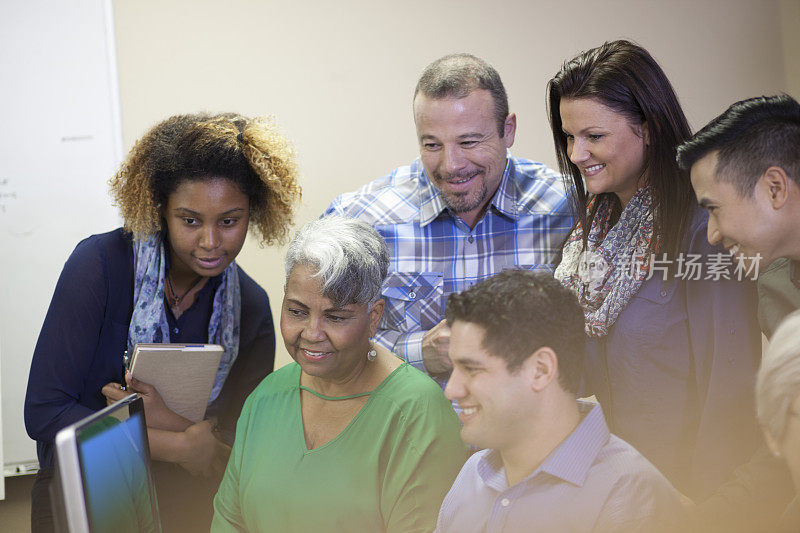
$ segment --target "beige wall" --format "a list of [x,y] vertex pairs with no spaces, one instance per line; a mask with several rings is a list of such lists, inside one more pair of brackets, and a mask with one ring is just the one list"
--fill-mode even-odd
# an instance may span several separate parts
[[[418,75],[429,61],[452,51],[468,51],[489,60],[501,73],[520,126],[513,153],[553,164],[555,160],[544,108],[544,87],[564,60],[607,39],[630,38],[645,46],[661,63],[674,84],[693,127],[699,127],[737,99],[787,90],[800,97],[798,26],[800,11],[797,0],[615,0],[457,2],[453,0],[393,2],[341,1],[303,1],[114,0],[123,127],[126,149],[154,122],[179,112],[232,110],[247,114],[273,114],[299,150],[305,193],[298,224],[318,216],[336,194],[353,189],[416,157],[417,151],[409,100]],[[281,248],[261,249],[249,242],[238,261],[270,293],[274,317],[278,320],[282,289]],[[278,366],[290,361],[279,339]]]
[[800,0],[780,0],[781,33],[782,37],[784,54],[784,65],[786,80],[786,91],[797,98],[800,96]]

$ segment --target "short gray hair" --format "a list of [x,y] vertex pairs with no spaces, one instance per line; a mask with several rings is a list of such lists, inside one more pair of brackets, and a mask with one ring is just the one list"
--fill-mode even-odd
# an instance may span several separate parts
[[763,358],[756,378],[756,401],[757,415],[761,424],[775,440],[780,441],[784,435],[791,405],[800,393],[800,311],[795,311],[786,317],[781,323],[774,334]]
[[371,304],[380,298],[382,285],[388,273],[389,257],[388,250],[382,237],[373,227],[361,221],[336,215],[328,215],[309,223],[302,227],[289,244],[284,263],[287,282],[293,269],[299,264],[305,265],[315,270],[314,277],[320,278],[322,285],[322,293],[337,306],[352,304]]
[[446,55],[436,60],[425,68],[415,88],[414,99],[420,92],[433,99],[452,98],[464,98],[477,89],[483,89],[489,91],[493,99],[499,135],[502,139],[505,132],[505,121],[509,113],[509,107],[507,94],[498,72],[487,62],[473,55],[464,53]]

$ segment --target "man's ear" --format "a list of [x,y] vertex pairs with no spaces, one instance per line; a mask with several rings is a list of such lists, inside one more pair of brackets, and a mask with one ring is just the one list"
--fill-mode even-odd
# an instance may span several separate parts
[[557,379],[558,369],[558,361],[557,356],[551,348],[545,346],[538,349],[522,364],[527,374],[531,389],[536,392],[541,392],[552,382]]
[[766,195],[774,210],[780,209],[785,205],[789,197],[789,190],[791,179],[783,168],[778,166],[768,167],[759,179],[757,185]]
[[504,133],[503,138],[506,148],[511,148],[514,142],[516,129],[516,117],[514,113],[510,113],[506,118],[504,122]]

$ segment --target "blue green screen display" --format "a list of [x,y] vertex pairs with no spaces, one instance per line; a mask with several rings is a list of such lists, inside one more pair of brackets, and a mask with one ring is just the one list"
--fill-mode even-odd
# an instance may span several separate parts
[[81,429],[77,434],[78,451],[90,530],[94,533],[154,532],[159,531],[156,504],[148,467],[149,456],[147,445],[143,412],[129,413],[123,408]]

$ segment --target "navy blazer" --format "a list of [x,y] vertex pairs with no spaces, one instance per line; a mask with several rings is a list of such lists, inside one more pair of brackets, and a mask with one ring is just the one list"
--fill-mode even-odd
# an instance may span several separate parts
[[[27,433],[36,441],[40,468],[53,466],[53,446],[55,435],[59,430],[106,406],[106,401],[100,389],[109,382],[120,382],[123,370],[122,356],[127,347],[128,331],[133,305],[133,252],[130,237],[121,228],[104,234],[94,235],[80,242],[67,261],[59,278],[34,351],[29,378],[24,410]],[[220,426],[231,442],[237,418],[246,397],[274,367],[275,334],[267,293],[237,265],[241,289],[241,316],[239,353],[219,396],[209,408],[218,415]],[[191,308],[199,307],[202,324],[207,327],[210,305],[204,305],[214,294],[209,289]],[[186,335],[197,337],[199,331],[205,333],[203,338],[174,338],[172,342],[207,342],[206,328],[186,327]]]
[[[702,500],[729,477],[735,468],[748,460],[759,444],[761,435],[755,419],[754,396],[754,378],[761,359],[761,334],[756,316],[757,302],[756,283],[750,280],[707,279],[710,263],[733,262],[729,253],[719,246],[711,246],[707,239],[707,213],[697,207],[683,242],[684,255],[696,255],[703,266],[699,280],[674,278],[664,281],[660,272],[645,282],[619,315],[606,337],[589,339],[587,346],[586,380],[589,390],[601,403],[611,431],[634,446],[668,477],[676,488],[688,496]],[[731,264],[729,275],[735,270]]]

